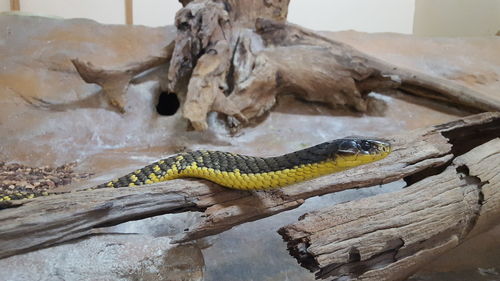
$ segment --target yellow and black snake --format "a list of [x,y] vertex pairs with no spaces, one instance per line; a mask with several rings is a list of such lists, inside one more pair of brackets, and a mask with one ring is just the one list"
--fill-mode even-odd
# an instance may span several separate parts
[[[189,177],[206,179],[228,188],[243,190],[262,190],[276,188],[351,168],[379,160],[387,156],[391,151],[391,144],[385,140],[359,137],[347,137],[323,143],[302,150],[279,156],[265,158],[248,156],[225,152],[200,150],[183,153],[158,161],[119,178],[88,189],[131,187],[165,181],[178,178]],[[10,194],[0,194],[0,203],[6,203],[11,200],[28,199],[36,197],[50,195],[50,193],[24,192]]]

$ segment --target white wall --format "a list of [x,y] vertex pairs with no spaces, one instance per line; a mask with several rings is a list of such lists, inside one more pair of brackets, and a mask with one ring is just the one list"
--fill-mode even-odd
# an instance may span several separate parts
[[84,0],[80,1],[76,0],[20,0],[21,11],[24,12],[52,16],[57,16],[67,18],[89,18],[102,23],[111,24],[121,24],[125,23],[125,5],[123,0]]
[[328,30],[333,31],[353,29],[358,31],[373,32],[395,32],[411,34],[413,30],[413,18],[414,14],[415,0],[291,0],[288,19],[291,22],[316,30]]
[[[369,32],[390,32],[411,33],[413,29],[414,0],[291,0],[289,11],[289,20],[312,29],[323,30],[341,30],[352,29]],[[57,16],[66,18],[81,17],[90,18],[103,23],[125,24],[124,0],[21,0],[21,11],[38,14]],[[176,0],[133,0],[134,24],[153,26],[173,25],[175,13],[182,5]],[[9,0],[0,0],[0,8],[5,6],[5,10],[9,10]]]
[[135,0],[133,3],[133,18],[134,24],[137,24],[151,26],[157,26],[172,25],[174,22],[176,12],[183,6],[176,0]]
[[[500,0],[291,0],[288,20],[312,29],[337,31],[351,29],[368,32],[395,32],[431,36],[476,36],[493,35],[500,30]],[[125,24],[125,0],[20,0],[21,10],[23,12],[68,18],[81,17],[93,19],[102,23]],[[177,0],[133,0],[134,24],[153,26],[173,25],[175,13],[181,6]],[[10,0],[0,0],[0,11],[10,11]]]
[[416,10],[414,26],[414,32],[417,35],[430,36],[482,36],[495,35],[500,29],[500,0],[416,0]]
[[0,12],[9,11],[10,11],[10,0],[0,0]]

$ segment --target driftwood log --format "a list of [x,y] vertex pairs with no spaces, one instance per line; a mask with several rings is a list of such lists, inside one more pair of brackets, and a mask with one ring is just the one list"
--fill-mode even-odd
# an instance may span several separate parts
[[258,122],[274,105],[278,96],[282,94],[292,94],[303,100],[318,102],[334,107],[347,107],[359,112],[367,112],[371,100],[367,94],[373,91],[382,92],[391,89],[397,89],[403,92],[453,104],[472,112],[500,111],[500,102],[489,99],[482,93],[446,80],[398,67],[365,54],[348,45],[322,36],[314,32],[286,22],[289,1],[275,0],[250,0],[246,1],[226,0],[182,0],[183,7],[176,15],[177,36],[173,42],[168,43],[162,56],[154,57],[122,67],[107,70],[76,59],[72,61],[85,82],[100,84],[109,103],[120,111],[124,112],[127,88],[133,77],[144,71],[162,64],[168,65],[168,74],[160,82],[164,90],[177,94],[180,101],[183,115],[197,131],[207,129],[207,113],[216,112],[227,117],[228,125],[237,128],[249,121]]
[[[451,164],[452,159],[500,136],[500,113],[485,113],[464,118],[453,122],[409,132],[389,138],[395,149],[386,159],[353,169],[305,182],[292,185],[286,188],[267,192],[253,192],[229,190],[203,180],[180,179],[137,188],[103,189],[68,193],[18,202],[18,207],[0,210],[0,258],[38,249],[92,234],[95,229],[118,224],[123,222],[162,214],[195,211],[200,212],[203,220],[175,238],[177,242],[184,242],[222,232],[236,225],[266,217],[299,206],[308,198],[348,189],[372,186],[403,179],[411,185],[424,178],[432,186],[438,185],[440,181],[433,182],[437,177],[428,177],[442,171],[453,170],[454,165],[462,166],[459,161],[474,161],[465,156],[458,158]],[[482,211],[490,210],[484,220],[485,226],[488,221],[487,216],[498,215],[499,206],[493,203],[483,204]],[[477,171],[475,166],[469,166],[469,177],[482,177],[487,170]],[[472,218],[467,218],[456,225],[466,225],[474,216],[469,212]],[[490,198],[486,190],[486,184],[483,188],[483,198]],[[482,224],[483,218],[479,217],[477,224]],[[488,180],[489,174],[480,180]]]
[[500,223],[500,132],[497,132],[497,138],[477,147],[453,160],[442,172],[414,183],[401,191],[371,197],[338,205],[303,215],[297,223],[282,228],[278,231],[288,243],[289,250],[302,266],[316,272],[317,278],[328,278],[334,280],[344,277],[350,280],[403,280],[410,276],[421,266],[467,239]]

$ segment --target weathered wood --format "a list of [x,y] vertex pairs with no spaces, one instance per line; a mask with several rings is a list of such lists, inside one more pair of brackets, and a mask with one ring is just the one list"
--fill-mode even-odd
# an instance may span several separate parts
[[[231,21],[238,25],[253,28],[256,20],[259,18],[268,18],[277,21],[282,22],[286,21],[288,10],[289,0],[248,0],[244,1],[236,0],[217,0],[212,2],[221,3],[231,18]],[[207,0],[179,0],[185,8],[190,2],[199,8],[202,6],[207,4]]]
[[194,1],[177,12],[176,19],[176,25],[178,29],[173,54],[168,73],[169,90],[173,92],[181,93],[180,100],[183,104],[182,108],[183,116],[188,119],[195,130],[204,130],[208,127],[206,120],[208,113],[215,110],[240,119],[245,120],[236,108],[225,97],[224,93],[229,88],[227,78],[231,64],[233,31],[231,21],[223,3],[208,1]]
[[[499,111],[500,103],[491,99],[479,92],[448,80],[435,77],[414,70],[410,70],[398,67],[362,52],[347,44],[327,38],[319,34],[296,25],[277,22],[266,19],[259,19],[256,24],[257,33],[261,35],[266,44],[277,47],[281,47],[279,51],[283,52],[284,47],[299,46],[306,46],[310,49],[306,51],[288,51],[287,57],[301,58],[310,53],[313,57],[315,49],[322,47],[329,51],[322,56],[329,56],[337,63],[328,63],[329,67],[322,65],[319,60],[315,60],[313,64],[286,65],[278,72],[284,75],[288,73],[303,72],[312,65],[319,68],[295,83],[300,84],[302,79],[317,77],[321,73],[335,74],[342,71],[350,73],[343,79],[350,79],[352,84],[358,91],[351,89],[349,93],[380,91],[389,88],[397,88],[409,93],[453,104],[474,110],[491,111]],[[320,93],[311,90],[308,95],[321,97]],[[336,80],[343,82],[334,76],[331,83]]]
[[419,267],[448,250],[456,246],[470,236],[484,231],[500,222],[500,129],[496,138],[454,159],[452,164],[441,173],[423,179],[400,191],[389,194],[384,194],[342,204],[305,214],[297,223],[282,228],[278,231],[288,243],[289,250],[304,267],[316,272],[318,278],[339,278],[346,275],[354,280],[403,280],[415,272]]
[[[420,94],[477,111],[500,110],[500,104],[489,100],[480,93],[444,79],[435,78],[425,74],[400,68],[365,54],[346,44],[329,39],[309,30],[281,21],[275,21],[269,17],[257,18],[255,23],[256,33],[245,32],[230,19],[230,10],[219,2],[205,1],[193,1],[177,13],[176,24],[179,30],[176,40],[176,45],[169,71],[170,90],[174,92],[186,87],[181,84],[188,81],[183,113],[197,131],[207,129],[206,115],[210,112],[218,112],[228,116],[231,125],[236,126],[249,120],[257,120],[272,108],[280,94],[292,93],[304,100],[323,103],[334,107],[339,106],[348,107],[360,112],[367,112],[368,94],[373,91],[382,92],[388,89],[400,89],[413,94]],[[263,39],[264,46],[254,47],[259,45]],[[260,1],[241,2],[248,3]]]
[[155,186],[146,190],[132,189],[114,190],[110,189],[102,190],[98,195],[94,192],[85,191],[40,198],[34,201],[15,208],[0,210],[0,258],[63,242],[91,234],[93,229],[101,225],[109,225],[164,213],[176,212],[195,207],[193,200],[181,192],[174,191],[170,188]]
[[[466,237],[469,238],[484,232],[500,223],[500,137],[485,145],[479,146],[472,151],[454,160],[455,165],[459,167],[461,172],[466,176],[469,181],[475,183],[480,192],[479,201],[480,207],[480,211],[473,227]],[[497,134],[500,136],[500,132]]]
[[58,195],[19,202],[19,207],[0,210],[0,258],[31,250],[52,245],[87,235],[95,228],[105,225],[112,225],[131,220],[150,216],[183,211],[185,209],[203,212],[203,220],[176,238],[178,242],[187,241],[222,232],[236,225],[266,217],[301,205],[305,199],[347,189],[371,186],[406,178],[410,175],[418,175],[423,171],[435,168],[443,169],[455,153],[460,153],[456,146],[466,149],[473,135],[478,142],[472,145],[479,145],[497,136],[500,131],[500,113],[484,113],[442,125],[414,131],[390,138],[394,146],[394,151],[386,159],[354,169],[326,176],[270,192],[253,192],[229,190],[203,180],[175,180],[139,188],[102,189]]

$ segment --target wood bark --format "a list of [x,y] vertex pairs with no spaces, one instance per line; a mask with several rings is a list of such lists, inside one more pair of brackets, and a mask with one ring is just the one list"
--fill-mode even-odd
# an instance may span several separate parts
[[346,44],[326,38],[314,32],[286,22],[289,0],[253,0],[247,1],[225,0],[180,0],[184,7],[177,13],[175,23],[178,31],[174,42],[169,43],[168,54],[158,60],[149,58],[142,62],[137,62],[130,68],[124,67],[117,70],[107,70],[94,67],[89,63],[75,60],[74,64],[86,82],[100,84],[110,103],[120,111],[124,112],[125,94],[131,77],[162,62],[169,63],[168,74],[160,84],[167,85],[170,92],[176,93],[181,103],[182,113],[195,130],[207,130],[207,113],[216,112],[227,118],[227,124],[236,130],[247,122],[259,122],[266,113],[270,111],[280,94],[293,94],[303,100],[323,103],[333,107],[347,107],[359,112],[367,112],[370,99],[367,94],[372,91],[383,92],[389,89],[398,89],[406,93],[453,104],[466,110],[476,112],[500,110],[500,102],[489,99],[482,93],[440,78],[400,68],[365,54]]
[[[272,191],[252,192],[226,189],[204,180],[180,179],[137,188],[104,189],[84,191],[20,201],[16,207],[0,210],[0,258],[53,245],[93,233],[96,228],[118,224],[126,221],[163,214],[183,212],[187,210],[200,212],[203,220],[175,238],[176,242],[184,242],[222,232],[234,226],[298,207],[308,198],[348,189],[372,186],[403,179],[410,183],[427,176],[430,171],[446,169],[454,155],[460,155],[499,136],[500,128],[500,113],[486,113],[468,117],[449,123],[409,132],[389,138],[395,149],[386,159],[353,169],[292,185],[285,188]],[[498,205],[490,203],[485,207],[498,211]]]
[[288,243],[289,250],[301,265],[316,273],[316,277],[332,280],[349,277],[350,280],[404,280],[415,272],[421,266],[467,239],[500,223],[500,131],[497,131],[497,138],[477,147],[453,160],[451,164],[442,172],[425,178],[398,192],[390,193],[341,204],[303,215],[297,223],[282,228],[278,231]]

